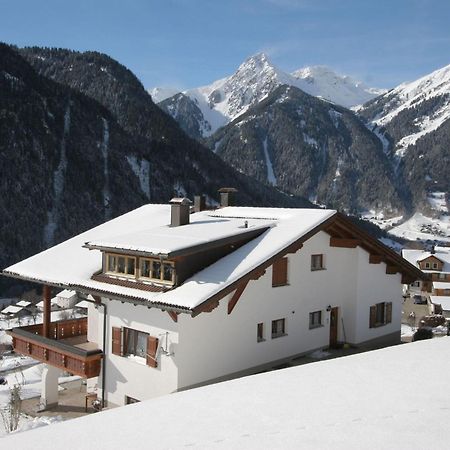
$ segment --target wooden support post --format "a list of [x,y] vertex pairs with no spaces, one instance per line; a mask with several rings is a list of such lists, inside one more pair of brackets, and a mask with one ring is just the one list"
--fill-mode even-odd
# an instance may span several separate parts
[[49,285],[44,285],[43,288],[43,336],[49,338],[50,338],[50,332],[51,310],[51,289]]
[[178,320],[178,313],[173,311],[167,311],[169,315],[174,322],[177,322]]
[[228,316],[232,312],[237,303],[245,289],[248,283],[248,279],[247,281],[240,284],[232,297],[229,301],[228,306]]

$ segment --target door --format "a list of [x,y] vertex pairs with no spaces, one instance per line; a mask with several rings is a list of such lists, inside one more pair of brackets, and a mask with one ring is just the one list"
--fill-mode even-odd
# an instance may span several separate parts
[[334,307],[331,309],[330,316],[330,340],[329,345],[332,349],[333,348],[337,346],[338,326],[338,307]]

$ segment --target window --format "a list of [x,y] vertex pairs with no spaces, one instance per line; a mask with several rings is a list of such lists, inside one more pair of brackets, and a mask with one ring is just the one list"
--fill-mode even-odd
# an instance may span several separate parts
[[272,333],[271,335],[272,339],[286,335],[285,330],[285,319],[283,318],[284,319],[273,320],[272,323]]
[[265,340],[264,337],[264,324],[262,323],[258,323],[257,326],[257,342],[260,342]]
[[284,257],[277,260],[273,263],[272,270],[272,287],[284,286],[288,284],[288,257]]
[[446,279],[446,274],[442,273],[439,273],[438,276],[439,279],[444,280]]
[[136,258],[131,256],[119,255],[115,255],[107,254],[107,271],[116,274],[126,275],[131,276],[135,276]]
[[140,258],[140,278],[147,278],[152,280],[156,280],[162,282],[170,283],[174,283],[175,275],[174,266],[172,262],[162,262],[159,260],[144,258]]
[[370,307],[370,318],[369,327],[372,328],[378,327],[392,322],[392,302],[380,302]]
[[431,263],[427,262],[425,264],[425,269],[430,269],[430,264]]
[[316,312],[311,312],[309,315],[309,327],[310,329],[317,328],[322,326],[322,311],[314,311]]
[[432,268],[435,269],[437,269],[438,268],[438,264],[435,262],[432,263]]
[[148,334],[140,331],[128,328],[124,328],[124,340],[125,338],[124,351],[125,355],[132,355],[141,357],[146,359],[147,349],[147,340]]
[[157,368],[158,338],[152,336],[145,332],[129,328],[112,327],[112,354],[119,356],[134,356],[143,359],[148,366]]
[[324,269],[323,258],[323,254],[314,254],[316,255],[311,255],[311,271],[319,270],[323,270]]

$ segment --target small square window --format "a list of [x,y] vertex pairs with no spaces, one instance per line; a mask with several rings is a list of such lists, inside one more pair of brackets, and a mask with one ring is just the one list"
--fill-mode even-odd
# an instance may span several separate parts
[[425,268],[428,269],[430,269],[430,263],[428,262],[425,263]]
[[311,255],[311,269],[312,271],[325,269],[324,268],[323,259],[323,254],[314,254],[316,255]]
[[272,323],[272,331],[271,335],[272,339],[286,335],[285,330],[285,319],[283,318],[284,319],[273,320]]
[[262,323],[258,323],[257,326],[257,342],[260,342],[265,340],[264,337],[264,324]]
[[322,311],[314,311],[316,312],[311,312],[309,315],[309,328],[311,329],[319,327],[323,326],[322,325]]
[[116,270],[117,261],[117,257],[112,255],[108,255],[108,271],[113,272],[117,271]]

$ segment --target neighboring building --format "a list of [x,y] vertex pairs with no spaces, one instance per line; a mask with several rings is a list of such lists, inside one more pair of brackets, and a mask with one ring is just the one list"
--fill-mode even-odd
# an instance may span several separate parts
[[[188,199],[173,199],[170,205],[146,205],[97,227],[4,270],[5,275],[44,284],[44,325],[18,328],[11,331],[16,349],[48,364],[88,378],[91,390],[96,386],[108,405],[120,405],[268,369],[300,355],[341,342],[357,345],[386,345],[400,342],[402,285],[423,277],[421,271],[357,227],[347,218],[333,210],[226,207],[213,211],[201,211],[191,214]],[[77,291],[78,298],[94,298],[88,309],[88,319],[51,323],[49,319],[51,286]],[[48,405],[57,400],[56,377],[49,367],[44,379],[45,400]],[[230,190],[221,192],[223,206],[230,203]]]
[[411,249],[402,249],[402,256],[418,268],[425,274],[429,276],[429,280],[416,280],[409,284],[406,291],[416,298],[418,294],[423,294],[422,298],[430,298],[432,311],[439,314],[442,312],[445,316],[450,318],[450,303],[443,297],[450,298],[450,247],[445,247],[435,246],[430,251]]

